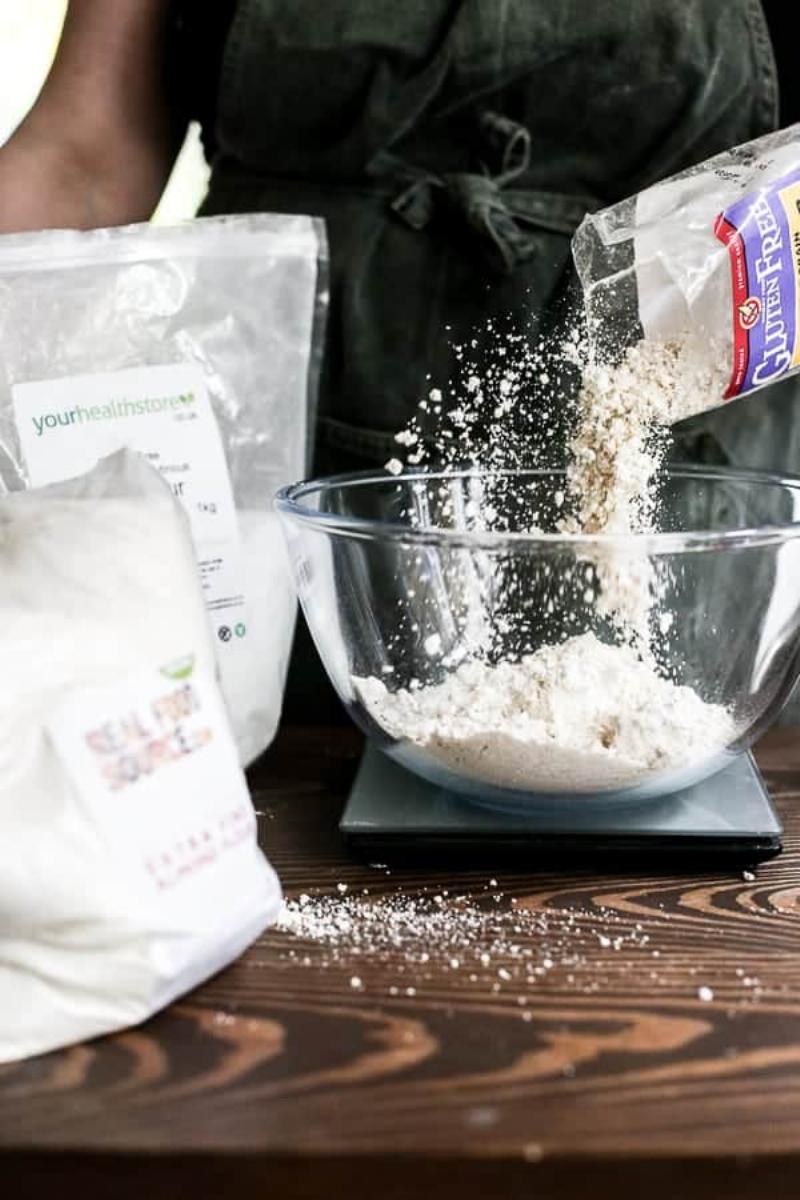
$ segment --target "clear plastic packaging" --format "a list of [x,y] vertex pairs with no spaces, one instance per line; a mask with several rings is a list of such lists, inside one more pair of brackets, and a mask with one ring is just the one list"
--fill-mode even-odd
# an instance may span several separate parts
[[708,409],[734,396],[745,395],[800,368],[800,124],[726,151],[613,206],[587,216],[574,236],[573,254],[584,293],[591,337],[600,354],[614,357],[639,338],[685,343],[700,364],[719,368],[719,398],[704,405]]
[[257,214],[196,220],[174,227],[142,225],[86,232],[58,231],[0,237],[0,485],[9,490],[43,485],[88,471],[99,458],[125,446],[141,452],[164,474],[188,514],[215,638],[221,681],[243,763],[251,762],[272,740],[279,718],[296,606],[284,545],[271,502],[276,488],[304,475],[326,300],[326,246],[322,223],[309,217]]

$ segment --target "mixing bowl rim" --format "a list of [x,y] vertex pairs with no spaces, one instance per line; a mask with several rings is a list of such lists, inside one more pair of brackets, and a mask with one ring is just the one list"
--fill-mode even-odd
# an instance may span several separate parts
[[[776,544],[800,537],[800,521],[784,524],[739,527],[727,530],[700,529],[687,532],[663,531],[624,533],[540,533],[485,531],[465,531],[433,526],[412,527],[403,523],[340,515],[309,508],[301,502],[303,496],[339,487],[476,477],[566,475],[566,468],[494,468],[467,467],[459,469],[421,468],[395,476],[379,470],[350,472],[307,479],[283,487],[275,494],[275,506],[279,514],[294,517],[321,532],[365,540],[383,540],[431,546],[445,544],[453,547],[484,550],[578,548],[603,546],[634,547],[639,554],[661,554]],[[728,468],[678,463],[665,468],[665,476],[675,478],[694,478],[787,487],[800,493],[800,476],[753,469]]]

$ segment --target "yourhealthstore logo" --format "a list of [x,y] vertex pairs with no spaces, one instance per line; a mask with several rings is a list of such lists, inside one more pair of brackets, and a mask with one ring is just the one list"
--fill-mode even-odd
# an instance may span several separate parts
[[139,399],[114,399],[104,404],[76,405],[70,408],[32,416],[31,420],[37,437],[41,437],[50,431],[97,422],[140,417],[156,413],[175,412],[189,408],[196,402],[193,391],[180,394],[162,397],[147,397]]

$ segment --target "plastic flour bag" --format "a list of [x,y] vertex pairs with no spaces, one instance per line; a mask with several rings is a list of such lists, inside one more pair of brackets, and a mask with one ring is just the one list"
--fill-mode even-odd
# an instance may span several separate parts
[[0,1063],[34,1054],[140,1021],[229,962],[275,917],[281,897],[277,879],[256,845],[255,818],[215,676],[214,654],[186,519],[161,478],[139,457],[124,451],[104,460],[85,478],[0,498],[0,936]]
[[304,475],[310,411],[321,344],[325,248],[322,224],[307,217],[264,214],[194,220],[178,227],[135,226],[87,232],[57,231],[0,237],[0,485],[9,490],[47,484],[88,471],[99,458],[125,446],[144,454],[165,476],[189,517],[208,610],[211,614],[221,681],[242,761],[248,764],[268,745],[278,724],[296,606],[285,549],[270,501],[277,487]]
[[[614,206],[585,218],[573,241],[574,256],[584,291],[590,333],[601,354],[617,354],[639,338],[680,344],[689,361],[718,370],[717,402],[751,392],[800,368],[800,124],[727,151]],[[695,411],[716,406],[713,398],[698,388]],[[691,415],[684,402],[675,417]]]

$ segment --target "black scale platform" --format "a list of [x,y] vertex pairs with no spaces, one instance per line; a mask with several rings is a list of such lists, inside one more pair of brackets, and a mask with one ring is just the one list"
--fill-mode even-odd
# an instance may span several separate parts
[[780,853],[782,828],[753,759],[746,754],[707,780],[662,799],[621,807],[570,802],[531,812],[507,812],[479,804],[429,783],[395,763],[378,749],[368,743],[339,828],[352,849],[374,861],[399,863],[423,860],[445,864],[454,858],[481,863],[514,858],[531,866],[546,866],[557,860],[578,858],[595,863],[624,860],[630,867],[647,859],[669,860],[671,866],[692,868],[706,858],[747,865]]

